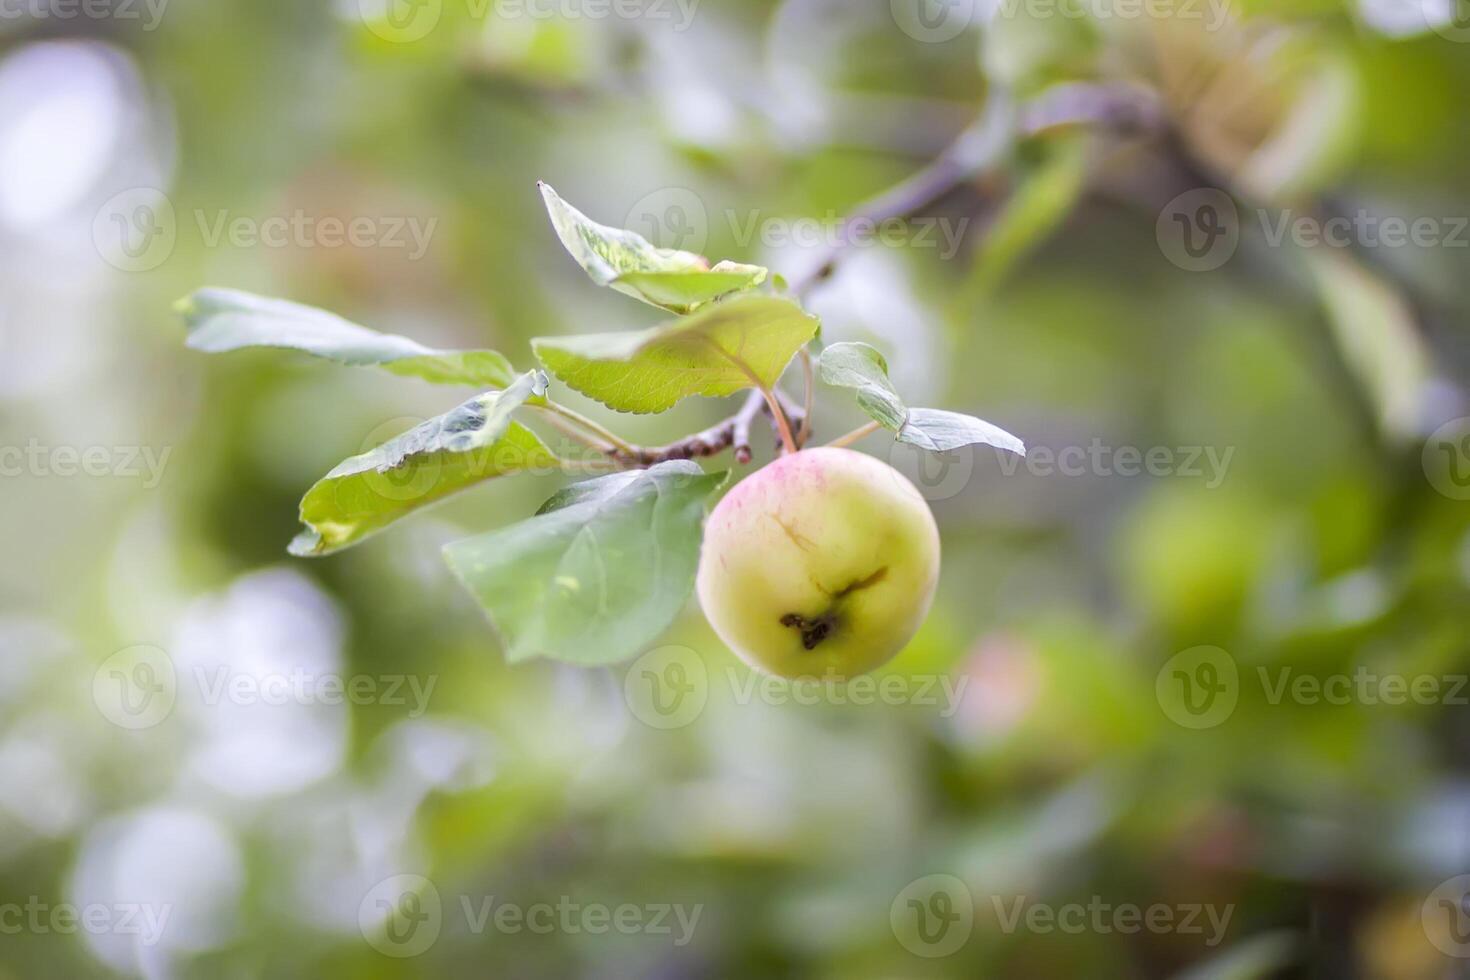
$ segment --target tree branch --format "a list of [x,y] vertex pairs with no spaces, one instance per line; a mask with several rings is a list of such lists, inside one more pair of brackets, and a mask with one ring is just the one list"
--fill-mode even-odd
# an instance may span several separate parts
[[750,431],[753,419],[763,412],[769,415],[770,410],[762,391],[751,389],[740,409],[734,415],[704,430],[663,446],[653,447],[630,446],[628,451],[610,450],[606,454],[617,463],[633,467],[646,467],[670,460],[687,459],[717,455],[727,449],[733,448],[736,461],[743,464],[751,460]]
[[874,224],[914,217],[962,184],[980,177],[1001,163],[1014,140],[1035,137],[1066,126],[1095,125],[1124,134],[1156,131],[1165,127],[1167,120],[1161,100],[1154,91],[1140,85],[1075,83],[1053,86],[1017,108],[1004,93],[993,94],[982,114],[929,165],[896,186],[858,205],[844,226],[843,236],[828,250],[810,273],[792,280],[791,294],[800,297],[831,277],[850,242],[844,231],[857,221]]
[[[859,221],[873,224],[912,217],[966,183],[999,166],[1015,141],[1070,125],[1098,125],[1124,134],[1161,128],[1165,117],[1156,93],[1136,85],[1076,83],[1055,86],[1018,107],[1003,93],[993,93],[985,110],[938,158],[903,182],[857,206],[845,224],[842,234],[809,274],[792,280],[789,293],[799,298],[832,276],[851,241],[846,230]],[[757,415],[766,414],[778,439],[778,450],[788,447],[802,448],[811,437],[809,379],[806,405],[799,405],[783,392],[752,388],[739,411],[714,426],[664,446],[646,447],[626,444],[603,450],[610,461],[626,467],[644,467],[670,460],[712,456],[732,447],[738,464],[751,460],[750,428]],[[596,435],[611,438],[603,429]]]

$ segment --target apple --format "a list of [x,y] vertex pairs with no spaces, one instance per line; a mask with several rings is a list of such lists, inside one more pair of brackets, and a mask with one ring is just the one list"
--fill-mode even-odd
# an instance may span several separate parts
[[697,591],[702,608],[716,633],[739,657],[757,669],[785,677],[850,678],[884,665],[906,645],[926,617],[938,579],[940,551],[938,530],[925,499],[906,477],[876,458],[847,449],[824,447],[804,450],[781,457],[735,486],[715,508],[707,521],[697,578]]

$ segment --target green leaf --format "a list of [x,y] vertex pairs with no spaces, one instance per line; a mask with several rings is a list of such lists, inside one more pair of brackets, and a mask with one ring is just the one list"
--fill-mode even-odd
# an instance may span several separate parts
[[788,299],[748,294],[706,307],[693,315],[642,331],[534,339],[532,347],[543,365],[567,385],[615,410],[636,413],[663,412],[690,394],[719,398],[756,385],[773,386],[797,351],[816,334],[818,321]]
[[607,286],[625,294],[676,313],[688,313],[724,295],[762,284],[769,273],[765,267],[722,261],[711,268],[707,259],[693,252],[658,248],[637,233],[596,223],[560,198],[544,181],[539,186],[555,230],[564,247],[598,285]]
[[907,408],[889,382],[886,360],[876,349],[867,344],[842,342],[833,344],[824,349],[818,361],[819,376],[825,384],[853,389],[859,404],[868,414],[887,428],[897,431],[902,428],[907,412]]
[[354,545],[405,516],[485,479],[528,470],[560,469],[560,461],[533,432],[511,419],[513,410],[545,393],[547,378],[535,370],[513,381],[504,391],[483,393],[445,414],[425,422],[367,452],[343,461],[307,492],[300,505],[300,518],[307,527],[290,543],[290,553],[300,556],[323,555]]
[[398,375],[417,377],[437,384],[458,384],[504,388],[516,377],[513,367],[504,356],[493,350],[451,351],[430,349],[406,337],[376,332],[322,310],[282,300],[263,297],[232,289],[204,288],[178,303],[175,308],[185,318],[188,329],[187,347],[212,353],[255,347],[290,348],[352,366],[377,366]]
[[698,561],[706,501],[724,482],[728,473],[706,474],[693,462],[675,460],[644,470],[619,473],[573,485],[552,497],[534,517],[515,525],[448,545],[444,550],[450,567],[490,616],[505,642],[507,659],[514,662],[540,656],[581,664],[606,664],[628,659],[657,638],[682,609],[692,589]]
[[897,440],[931,451],[944,452],[970,445],[990,445],[1024,456],[1025,448],[1022,440],[993,424],[971,416],[943,410],[920,408],[910,408],[902,428],[898,432]]
[[907,407],[889,382],[886,361],[878,351],[867,344],[843,342],[831,344],[824,349],[818,362],[819,376],[824,383],[854,390],[859,404],[874,420],[896,433],[897,440],[931,451],[947,451],[975,444],[989,445],[1025,456],[1025,447],[1021,440],[997,426],[974,417],[942,410]]

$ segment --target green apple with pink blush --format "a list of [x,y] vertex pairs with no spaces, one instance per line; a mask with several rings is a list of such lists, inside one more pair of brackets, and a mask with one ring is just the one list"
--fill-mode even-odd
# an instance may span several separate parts
[[813,448],[782,457],[736,485],[715,508],[706,524],[696,589],[704,613],[719,637],[750,666],[784,677],[846,678],[876,669],[899,653],[922,624],[932,601],[940,570],[940,540],[935,522],[923,496],[901,473],[874,457],[843,448]]

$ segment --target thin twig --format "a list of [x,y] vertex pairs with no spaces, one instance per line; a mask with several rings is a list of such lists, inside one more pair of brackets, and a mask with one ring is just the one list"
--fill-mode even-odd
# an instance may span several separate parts
[[750,432],[752,421],[767,408],[764,399],[757,390],[753,390],[748,393],[746,400],[741,409],[730,421],[732,430],[732,444],[736,461],[742,465],[750,463],[752,456],[752,449],[750,443]]
[[847,446],[878,430],[882,426],[876,420],[870,422],[826,444],[827,448],[839,448]]
[[652,447],[632,446],[627,450],[607,450],[606,455],[616,463],[631,467],[644,467],[667,461],[712,456],[732,448],[736,461],[745,465],[751,458],[750,432],[753,420],[763,412],[769,413],[769,406],[760,390],[751,389],[740,409],[733,415],[702,431],[663,446]]
[[801,418],[796,438],[798,448],[803,448],[811,435],[811,419],[814,395],[814,374],[811,356],[804,345],[799,352],[799,356],[802,367],[804,382],[804,399]]
[[580,426],[588,432],[595,435],[609,445],[620,451],[632,453],[633,446],[596,422],[565,406],[548,399],[537,407],[560,416]]
[[533,407],[542,408],[545,413],[544,420],[563,435],[583,445],[604,454],[616,451],[614,446],[567,422],[561,416],[545,406],[538,405]]

